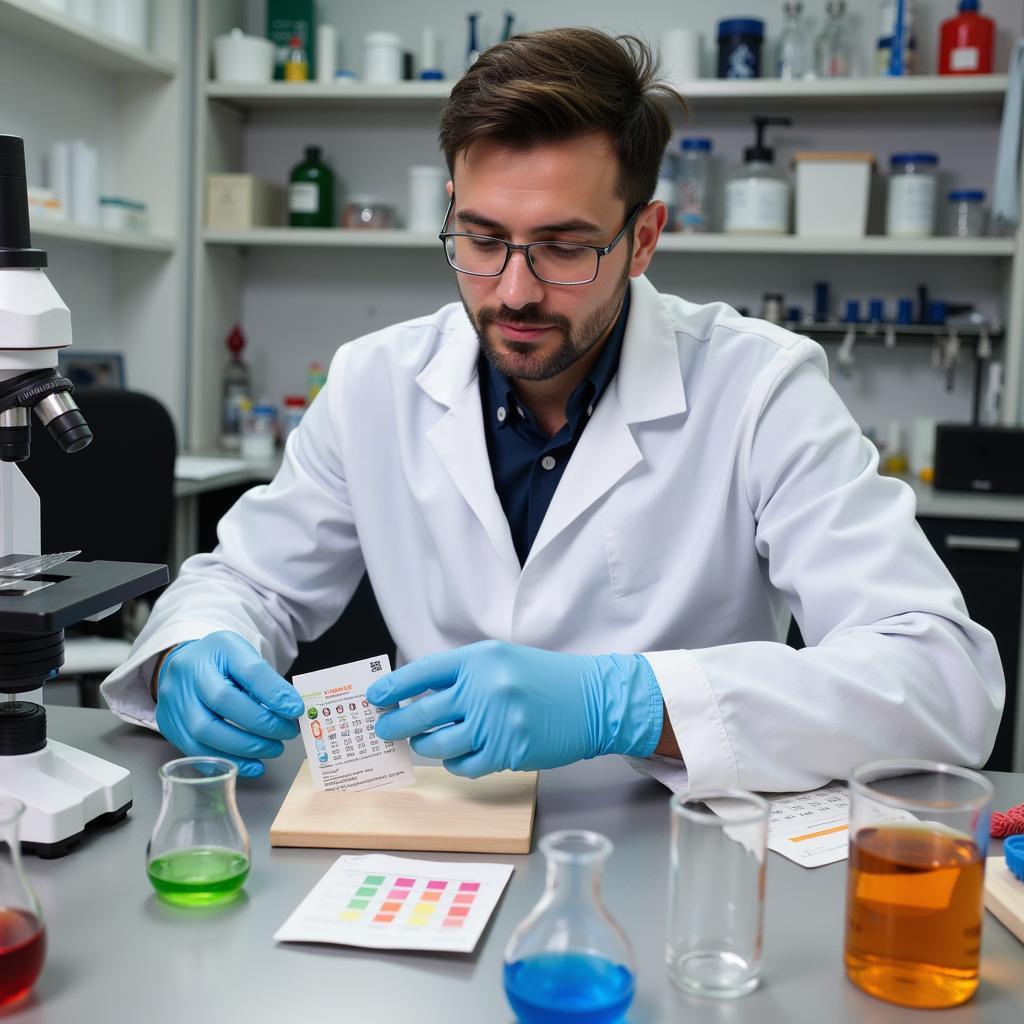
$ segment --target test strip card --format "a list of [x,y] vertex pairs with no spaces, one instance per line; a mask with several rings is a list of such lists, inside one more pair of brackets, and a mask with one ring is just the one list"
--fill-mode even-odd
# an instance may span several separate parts
[[300,726],[314,788],[321,791],[350,791],[380,788],[399,788],[416,784],[408,740],[387,741],[377,738],[374,727],[378,717],[392,708],[378,708],[367,700],[365,694],[371,684],[391,671],[389,657],[382,656],[295,676],[292,683],[306,705]]
[[410,949],[472,953],[513,871],[513,864],[438,862],[372,854],[340,856],[273,937],[277,941],[321,942],[384,949]]

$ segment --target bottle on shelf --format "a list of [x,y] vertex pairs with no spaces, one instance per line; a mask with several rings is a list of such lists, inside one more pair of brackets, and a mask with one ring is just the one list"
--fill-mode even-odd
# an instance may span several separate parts
[[876,51],[876,72],[883,76],[901,76],[915,74],[917,43],[916,36],[916,0],[880,0],[880,28]]
[[957,16],[943,21],[940,29],[939,64],[938,73],[943,75],[988,74],[992,72],[995,31],[995,21],[981,14],[979,0],[960,0]]
[[468,32],[468,38],[465,65],[467,69],[473,65],[480,55],[481,51],[478,41],[478,22],[480,16],[478,12],[467,14]]
[[251,380],[249,368],[241,355],[245,347],[245,338],[239,326],[236,324],[225,340],[230,356],[223,373],[222,384],[222,420],[221,447],[235,451],[240,449],[243,411],[245,407],[251,400]]
[[310,366],[308,374],[307,396],[309,404],[311,404],[325,385],[327,380],[327,370],[318,362],[313,362]]
[[331,227],[334,222],[334,176],[332,170],[322,159],[321,147],[312,145],[305,148],[305,158],[292,169],[289,180],[289,224],[293,227]]
[[785,80],[797,80],[812,77],[814,72],[810,39],[803,16],[803,3],[799,0],[787,0],[783,7],[786,20],[784,28],[779,40],[776,67],[776,77]]
[[852,58],[853,50],[851,30],[847,16],[845,0],[829,0],[827,7],[827,20],[816,42],[815,55],[816,74],[824,78],[844,78],[852,75]]
[[790,185],[788,179],[774,164],[774,150],[764,144],[764,128],[769,125],[788,126],[793,122],[787,117],[753,116],[756,135],[755,144],[744,151],[744,164],[731,177],[725,187],[725,233],[775,235],[786,234],[789,229]]
[[682,140],[677,165],[676,229],[685,233],[700,233],[710,231],[710,194],[711,184],[710,161],[713,140],[702,137],[689,137]]
[[299,36],[291,36],[288,47],[288,52],[284,67],[284,80],[294,82],[304,82],[309,80],[309,63],[307,53]]

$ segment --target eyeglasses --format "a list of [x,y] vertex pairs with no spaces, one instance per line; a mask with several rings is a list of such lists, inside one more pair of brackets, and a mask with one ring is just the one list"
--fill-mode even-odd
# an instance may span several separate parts
[[[531,272],[542,282],[557,285],[585,285],[597,279],[601,257],[609,255],[627,233],[646,204],[641,203],[632,212],[624,225],[607,246],[601,247],[583,243],[556,241],[541,241],[524,244],[514,244],[495,237],[467,233],[442,231],[439,235],[449,264],[456,272],[483,277],[497,277],[503,273],[514,251],[523,252]],[[446,226],[456,199],[452,195],[444,221]]]

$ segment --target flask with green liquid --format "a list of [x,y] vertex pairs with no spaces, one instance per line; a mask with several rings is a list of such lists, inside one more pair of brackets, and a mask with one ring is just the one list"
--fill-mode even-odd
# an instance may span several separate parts
[[334,175],[331,169],[322,159],[322,152],[320,146],[306,146],[305,158],[293,168],[290,175],[288,199],[289,207],[289,225],[293,227],[329,227],[333,226],[334,190]]
[[160,770],[163,793],[162,807],[147,848],[147,871],[151,882],[161,899],[182,906],[208,906],[226,902],[237,897],[250,870],[250,846],[248,834],[237,808],[235,797],[236,766],[228,760],[214,757],[185,757],[168,762]]

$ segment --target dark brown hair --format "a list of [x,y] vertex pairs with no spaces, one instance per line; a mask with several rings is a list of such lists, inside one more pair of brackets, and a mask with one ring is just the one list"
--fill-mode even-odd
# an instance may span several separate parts
[[617,192],[629,210],[652,199],[659,169],[672,129],[667,107],[676,104],[686,114],[686,101],[678,91],[658,81],[658,61],[647,44],[631,34],[615,37],[594,29],[570,27],[518,35],[485,51],[453,88],[439,120],[439,141],[451,172],[457,157],[478,141],[490,140],[519,149],[603,131],[613,143],[620,167]]

